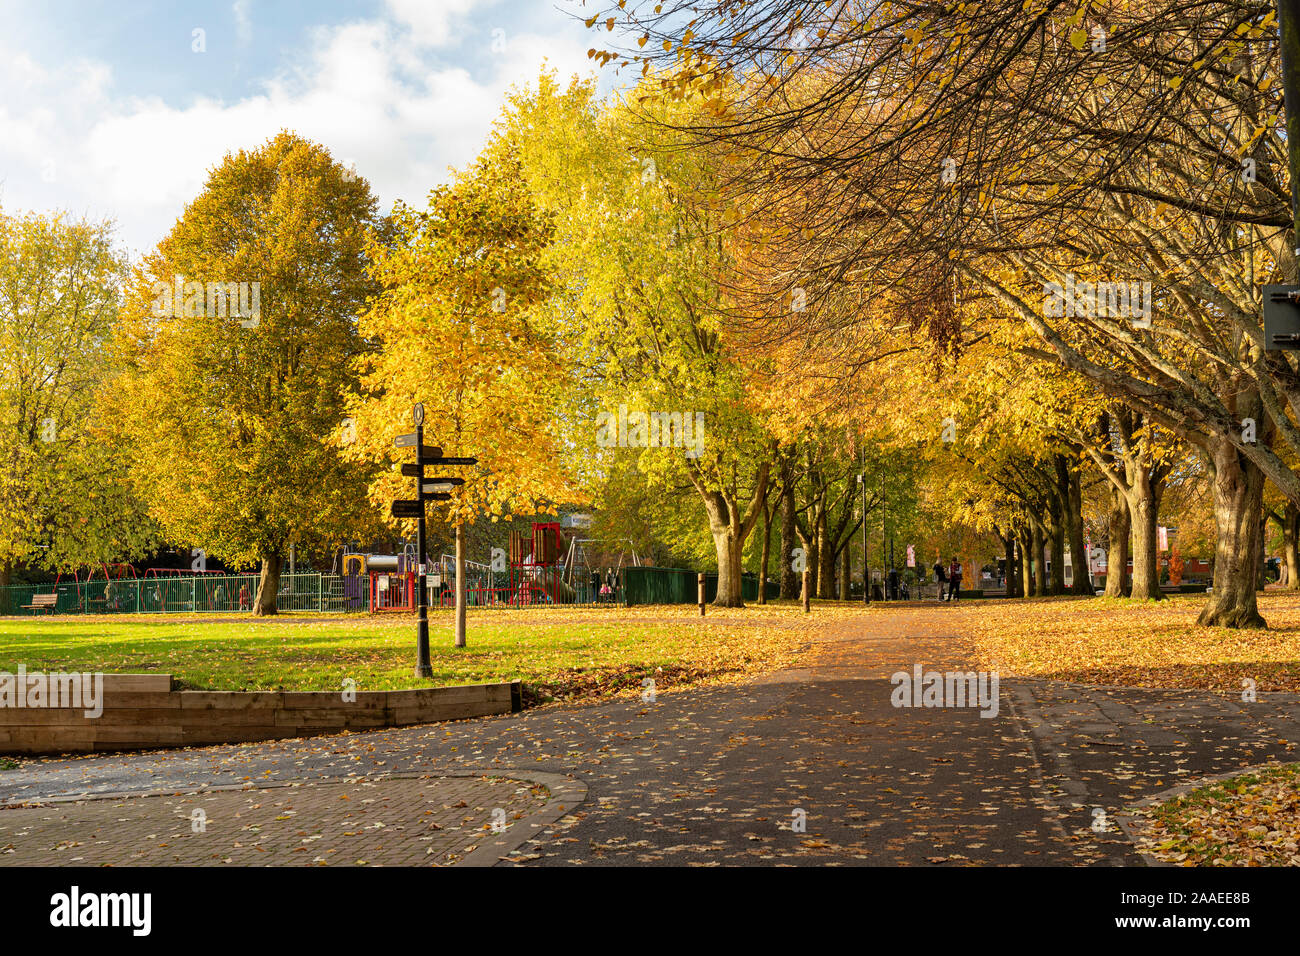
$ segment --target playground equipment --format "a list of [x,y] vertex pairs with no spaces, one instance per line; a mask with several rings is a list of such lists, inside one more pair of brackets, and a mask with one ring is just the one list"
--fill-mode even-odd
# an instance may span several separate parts
[[[466,560],[464,564],[466,582],[466,601],[468,606],[492,606],[504,601],[508,589],[496,587],[497,575],[488,564]],[[430,606],[455,607],[456,562],[454,556],[443,554],[429,578]]]
[[[623,588],[622,572],[625,567],[643,565],[629,539],[569,538],[557,522],[532,522],[531,533],[510,532],[507,569],[495,572],[489,564],[465,560],[463,567],[466,602],[468,606],[518,606],[618,602]],[[335,566],[341,571],[345,608],[359,610],[365,605],[372,613],[415,610],[417,602],[417,562],[414,545],[406,545],[400,554],[376,554],[344,551]],[[456,598],[456,564],[454,556],[443,554],[426,573],[430,607],[454,607]]]
[[642,563],[630,539],[622,538],[609,539],[577,538],[570,539],[568,554],[565,563],[567,583],[580,593],[587,590],[586,601],[592,603],[604,603],[616,601],[623,584],[623,570],[630,554],[630,566],[640,567]]
[[342,557],[342,570],[345,603],[348,609],[360,609],[363,600],[367,600],[370,613],[394,611],[414,611],[416,604],[416,561],[414,545],[406,545],[401,554],[365,554],[354,552],[345,552]]
[[577,595],[572,585],[565,581],[565,571],[561,557],[565,550],[565,537],[557,522],[533,522],[530,542],[521,532],[511,531],[509,543],[509,586],[505,598],[511,605],[522,606],[537,604],[567,604],[575,602]]
[[84,566],[71,571],[72,582],[64,582],[66,574],[62,572],[57,576],[53,592],[57,595],[69,595],[70,600],[62,606],[84,612],[102,612],[135,610],[134,606],[128,606],[128,595],[134,597],[135,590],[119,586],[116,582],[133,581],[137,578],[134,566],[123,563],[102,563],[97,566]]

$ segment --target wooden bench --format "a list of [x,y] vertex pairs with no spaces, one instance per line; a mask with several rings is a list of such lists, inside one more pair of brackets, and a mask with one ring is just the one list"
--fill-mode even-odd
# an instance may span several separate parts
[[48,594],[38,594],[33,596],[31,604],[22,606],[23,609],[42,610],[46,610],[52,613],[55,611],[58,598],[57,592]]

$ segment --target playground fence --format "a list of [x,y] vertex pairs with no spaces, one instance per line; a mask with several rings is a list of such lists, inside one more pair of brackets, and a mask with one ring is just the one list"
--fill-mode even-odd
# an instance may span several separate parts
[[[26,607],[36,595],[56,594],[55,615],[115,613],[248,613],[257,590],[259,575],[245,574],[135,578],[22,585],[0,588],[0,615],[40,616],[50,612]],[[466,573],[467,603],[469,607],[570,606],[625,606],[655,604],[694,604],[697,599],[697,572],[684,569],[625,566],[612,587],[589,573],[565,577],[563,569],[552,567],[495,572],[485,565],[472,564]],[[369,579],[317,573],[282,574],[276,608],[281,611],[336,613],[368,609]],[[429,578],[429,604],[433,609],[454,606],[454,563],[443,559]],[[742,596],[748,603],[757,599],[757,577],[748,573],[742,577]],[[706,599],[712,601],[716,593],[717,573],[706,574]],[[777,583],[768,581],[769,596],[776,597]]]
[[[259,574],[254,573],[182,577],[134,578],[37,584],[0,588],[0,615],[39,616],[50,612],[26,608],[37,594],[57,594],[54,614],[143,613],[236,613],[249,611],[257,589]],[[281,576],[276,609],[283,611],[339,611],[348,609],[341,577],[316,573],[302,573]]]

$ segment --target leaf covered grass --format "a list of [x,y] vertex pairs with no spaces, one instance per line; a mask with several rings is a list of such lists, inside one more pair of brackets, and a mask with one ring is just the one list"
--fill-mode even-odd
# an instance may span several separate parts
[[363,691],[521,679],[531,701],[598,698],[641,690],[644,678],[654,679],[656,691],[672,685],[735,680],[785,665],[807,639],[801,635],[815,623],[788,606],[713,611],[702,621],[694,607],[469,610],[466,649],[454,648],[454,623],[450,612],[432,611],[430,618],[432,681],[415,679],[415,629],[413,615],[388,616],[288,614],[266,619],[197,619],[192,616],[106,616],[56,619],[0,618],[0,670],[59,671],[170,673],[188,688],[220,690],[339,690],[349,678]]
[[1268,768],[1202,787],[1170,801],[1141,811],[1146,825],[1139,841],[1140,848],[1164,861],[1183,866],[1300,866],[1300,763]]
[[954,609],[955,623],[973,639],[980,665],[1007,675],[1041,677],[1082,683],[1207,690],[1239,695],[1248,687],[1258,693],[1300,690],[1300,595],[1289,592],[1269,592],[1259,595],[1260,612],[1268,623],[1267,631],[1198,627],[1195,621],[1207,598],[1202,595],[1179,595],[1157,602],[1091,598],[991,602]]

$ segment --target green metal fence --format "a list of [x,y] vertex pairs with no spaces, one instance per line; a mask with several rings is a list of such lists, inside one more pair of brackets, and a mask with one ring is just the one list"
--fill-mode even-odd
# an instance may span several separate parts
[[[65,582],[0,588],[0,614],[24,616],[48,614],[47,610],[31,607],[34,596],[54,593],[57,597],[53,614],[136,613],[236,613],[250,611],[258,583],[258,574],[236,574]],[[277,608],[282,611],[335,611],[344,609],[343,581],[339,576],[314,573],[282,575],[277,596]]]
[[[51,612],[30,607],[36,595],[58,595],[53,614],[148,613],[182,613],[193,614],[249,612],[258,587],[258,574],[234,574],[49,583],[0,588],[0,615],[34,616]],[[506,571],[467,575],[467,596],[470,606],[490,605],[507,607],[521,604],[604,605],[694,604],[697,600],[697,571],[654,567],[623,567],[618,585],[607,595],[601,592],[601,583],[579,575],[558,600],[551,597],[558,586],[561,569],[542,569],[524,574],[537,600],[521,601],[519,571],[513,583]],[[277,610],[334,613],[368,608],[368,579],[363,578],[347,593],[347,578],[333,574],[304,573],[281,576]],[[430,579],[430,603],[434,608],[451,604],[454,573]],[[757,577],[748,573],[742,577],[742,597],[748,603],[757,599]],[[717,573],[706,573],[706,599],[712,601],[716,593]],[[769,596],[775,597],[778,584],[769,581]]]
[[[633,567],[624,569],[626,584],[626,605],[663,604],[695,604],[698,600],[698,572],[683,569],[648,567]],[[741,580],[742,601],[755,602],[758,596],[758,578],[756,574],[744,573]],[[717,572],[705,572],[705,602],[711,602],[716,598],[718,578]],[[767,583],[767,597],[774,600],[779,596],[779,582],[770,580]]]
[[697,573],[689,570],[640,566],[623,569],[625,580],[625,602],[628,606],[652,604],[689,604],[697,602]]

